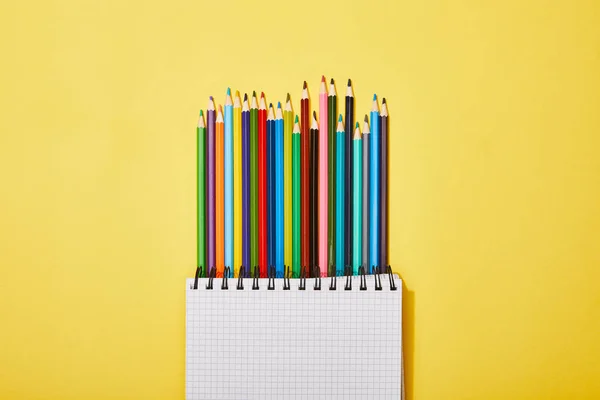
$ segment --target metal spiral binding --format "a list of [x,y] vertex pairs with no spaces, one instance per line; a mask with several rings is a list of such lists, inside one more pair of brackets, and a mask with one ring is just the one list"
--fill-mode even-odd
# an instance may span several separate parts
[[212,290],[213,288],[213,280],[216,276],[216,268],[214,267],[212,268],[211,268],[208,274],[208,277],[209,279],[207,284],[206,287],[207,290]]
[[319,266],[317,265],[316,264],[313,268],[313,273],[315,280],[314,290],[321,290],[321,271]]
[[275,268],[274,266],[270,266],[268,270],[268,290],[274,290],[275,288],[275,274],[276,276]]
[[360,286],[359,290],[364,291],[368,290],[367,289],[365,272],[365,268],[362,266],[360,267],[359,268],[360,282]]
[[259,276],[259,267],[257,266],[255,266],[254,273],[253,281],[252,290],[259,290],[259,286],[258,282]]
[[307,274],[306,267],[303,267],[301,270],[300,282],[299,285],[298,290],[305,290],[306,288],[306,276]]
[[352,290],[352,269],[350,266],[346,266],[345,268],[346,282],[345,286],[345,290]]
[[390,283],[390,290],[394,291],[398,289],[397,288],[394,281],[393,276],[392,270],[390,265],[388,265],[386,271],[388,275]]
[[[337,281],[337,277],[334,273],[331,277],[332,278],[331,281],[329,288],[329,290],[336,290]],[[335,272],[335,268],[334,270],[333,267],[333,265],[331,265],[332,268],[329,269]]]
[[283,290],[290,290],[290,284],[291,268],[286,266],[284,266],[284,271],[283,286]]
[[198,289],[198,280],[201,275],[202,277],[202,266],[198,266],[196,270],[194,282],[193,289],[196,290]]
[[228,290],[228,278],[230,273],[230,269],[229,267],[225,267],[224,270],[223,278],[221,288],[223,290]]
[[245,278],[245,268],[242,266],[240,266],[239,274],[238,276],[238,280],[236,288],[238,290],[244,290],[243,281],[244,276]]
[[381,291],[382,289],[380,273],[381,273],[380,268],[381,267],[377,267],[373,266],[372,271],[373,276],[374,274],[375,290],[377,291]]

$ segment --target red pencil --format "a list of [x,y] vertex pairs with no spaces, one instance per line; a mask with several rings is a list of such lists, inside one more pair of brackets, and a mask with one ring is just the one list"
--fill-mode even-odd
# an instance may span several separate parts
[[258,258],[260,274],[262,278],[267,278],[267,226],[266,203],[266,154],[266,126],[267,116],[266,101],[263,93],[261,93],[258,114],[258,141],[257,145],[258,149]]
[[309,131],[310,123],[309,119],[310,111],[310,102],[306,80],[304,81],[301,103],[301,195],[301,269],[308,268],[308,276],[310,276],[310,234],[311,230],[310,223],[310,212],[309,208],[310,200],[309,171]]

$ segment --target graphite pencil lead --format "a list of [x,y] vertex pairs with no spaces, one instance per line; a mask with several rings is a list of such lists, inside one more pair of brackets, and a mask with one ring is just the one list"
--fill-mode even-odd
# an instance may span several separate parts
[[348,79],[348,81],[347,86],[349,87],[353,86],[352,85],[351,79]]

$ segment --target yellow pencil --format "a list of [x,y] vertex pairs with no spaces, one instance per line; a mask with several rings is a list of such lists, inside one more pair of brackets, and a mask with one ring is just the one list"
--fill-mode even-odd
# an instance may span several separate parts
[[234,220],[234,255],[232,268],[236,277],[238,277],[239,269],[242,264],[242,176],[241,157],[242,159],[241,148],[242,142],[241,113],[241,101],[239,91],[236,91],[234,100],[233,113],[233,172],[234,188],[233,192],[234,206],[233,218]]
[[289,93],[288,92],[283,116],[284,122],[284,221],[285,225],[284,234],[284,265],[291,269],[292,263],[292,155],[292,134],[294,122],[294,116]]

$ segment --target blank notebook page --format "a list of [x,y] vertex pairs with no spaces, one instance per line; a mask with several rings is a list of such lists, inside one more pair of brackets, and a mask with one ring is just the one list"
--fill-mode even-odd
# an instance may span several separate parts
[[388,275],[381,275],[382,290],[375,291],[374,276],[367,276],[367,290],[359,291],[360,277],[352,277],[352,291],[343,290],[347,277],[337,277],[337,290],[329,290],[330,278],[321,278],[321,291],[314,290],[315,279],[306,279],[306,290],[297,290],[300,280],[292,279],[290,290],[283,290],[283,279],[275,279],[275,290],[267,290],[268,279],[259,279],[259,290],[252,290],[252,279],[244,279],[244,290],[236,290],[237,279],[229,279],[229,290],[221,290],[222,278],[214,278],[212,291],[205,288],[209,279],[199,279],[197,290],[192,290],[194,279],[187,280],[186,317],[186,399],[332,399],[403,398],[402,343],[402,286],[400,278],[393,276],[397,290],[391,291]]

